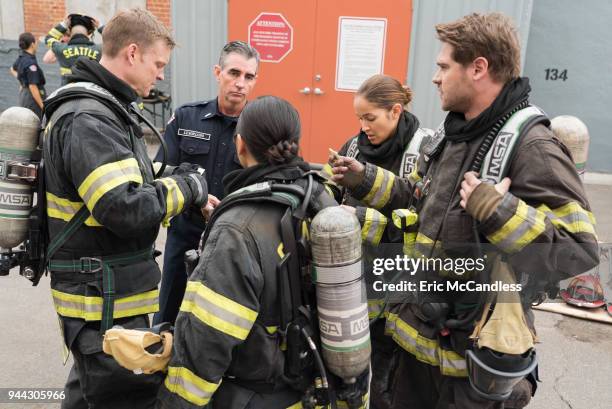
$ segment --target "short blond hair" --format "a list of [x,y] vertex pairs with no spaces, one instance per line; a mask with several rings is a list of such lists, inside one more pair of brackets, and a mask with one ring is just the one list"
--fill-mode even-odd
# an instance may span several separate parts
[[491,76],[495,80],[504,84],[520,75],[520,45],[516,29],[511,19],[500,13],[481,14],[473,13],[453,22],[442,24],[437,24],[435,28],[439,40],[453,46],[452,58],[457,62],[465,66],[471,63],[478,57],[483,57],[487,59]]
[[139,8],[128,9],[117,13],[104,27],[102,35],[103,41],[103,54],[111,58],[116,57],[120,50],[132,43],[146,49],[158,40],[162,40],[166,42],[167,46],[172,49],[177,44],[167,27],[156,18],[153,14],[146,10]]

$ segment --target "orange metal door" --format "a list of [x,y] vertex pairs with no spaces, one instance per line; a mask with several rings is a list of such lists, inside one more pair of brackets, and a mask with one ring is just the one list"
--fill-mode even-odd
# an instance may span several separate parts
[[229,8],[228,36],[230,40],[238,39],[247,40],[250,26],[262,12],[280,13],[291,26],[293,38],[291,51],[278,62],[261,62],[259,76],[252,98],[259,95],[277,95],[290,101],[300,112],[302,124],[301,153],[307,161],[322,162],[326,160],[328,146],[336,149],[359,131],[359,123],[355,117],[352,104],[354,89],[344,90],[338,82],[338,58],[341,39],[339,35],[341,20],[355,22],[371,20],[384,25],[384,40],[382,44],[382,71],[405,83],[407,70],[412,10],[412,0],[387,0],[374,3],[370,0],[307,0],[297,1],[275,0],[228,0]]
[[240,40],[247,41],[249,33],[249,27],[262,12],[280,13],[292,27],[293,42],[291,51],[278,62],[260,62],[257,82],[250,99],[263,95],[273,95],[281,97],[289,101],[300,113],[303,141],[310,132],[312,98],[303,88],[310,87],[313,67],[314,38],[316,2],[312,0],[295,1],[273,0],[254,1],[250,0],[228,0],[228,40]]
[[312,77],[313,89],[319,88],[323,94],[313,93],[312,98],[311,124],[308,147],[305,151],[306,158],[311,161],[323,162],[327,160],[328,146],[337,149],[350,137],[358,133],[360,125],[354,113],[353,104],[354,91],[336,91],[339,36],[340,16],[346,17],[371,19],[385,22],[383,73],[394,77],[402,83],[406,83],[412,11],[412,1],[406,0],[377,1],[367,0],[335,0],[331,1],[319,0],[316,19],[314,72]]

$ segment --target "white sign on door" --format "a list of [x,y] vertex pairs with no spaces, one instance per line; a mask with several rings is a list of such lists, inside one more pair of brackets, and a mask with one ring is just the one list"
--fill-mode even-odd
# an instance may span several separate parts
[[356,91],[364,80],[376,74],[383,74],[383,68],[387,20],[383,19],[350,17],[339,16],[338,39],[335,88],[339,91]]

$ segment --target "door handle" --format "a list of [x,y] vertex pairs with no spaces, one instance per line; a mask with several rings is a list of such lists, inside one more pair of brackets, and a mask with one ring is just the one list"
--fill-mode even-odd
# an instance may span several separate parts
[[314,94],[317,95],[323,95],[324,93],[324,91],[317,87],[317,88],[314,89]]
[[311,89],[308,87],[304,87],[304,88],[299,90],[299,92],[306,95],[311,93]]

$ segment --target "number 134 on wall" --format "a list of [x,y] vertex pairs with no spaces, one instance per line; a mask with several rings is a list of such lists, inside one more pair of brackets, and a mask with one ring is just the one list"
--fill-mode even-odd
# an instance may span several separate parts
[[553,68],[548,68],[546,69],[545,70],[545,80],[555,81],[557,80],[561,80],[566,81],[568,77],[567,76],[567,69],[559,70],[561,69]]

